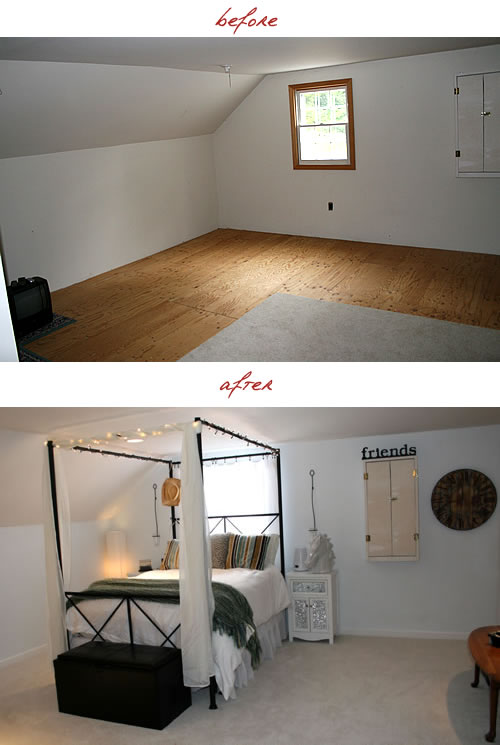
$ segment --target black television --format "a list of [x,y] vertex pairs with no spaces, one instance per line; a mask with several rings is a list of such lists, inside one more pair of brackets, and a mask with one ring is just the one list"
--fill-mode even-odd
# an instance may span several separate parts
[[14,332],[17,338],[25,335],[52,321],[53,316],[50,292],[47,280],[40,277],[22,278],[15,280],[7,287],[7,291]]

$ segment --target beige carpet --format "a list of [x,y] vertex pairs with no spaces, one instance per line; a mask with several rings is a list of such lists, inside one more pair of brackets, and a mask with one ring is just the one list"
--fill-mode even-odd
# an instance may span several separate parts
[[488,726],[488,693],[483,679],[478,689],[471,688],[472,666],[464,641],[339,637],[334,645],[296,641],[284,645],[272,662],[265,662],[248,687],[239,691],[237,701],[225,702],[221,698],[219,711],[209,711],[207,692],[196,693],[192,706],[162,732],[60,714],[57,710],[55,690],[50,665],[40,656],[0,669],[0,744],[5,745],[147,745],[151,744],[176,745],[482,745]]
[[192,362],[201,361],[335,361],[346,362],[379,361],[383,362],[398,361],[411,362],[424,361],[500,361],[500,330],[484,328],[401,313],[277,293],[268,298],[211,338],[184,356],[180,361]]

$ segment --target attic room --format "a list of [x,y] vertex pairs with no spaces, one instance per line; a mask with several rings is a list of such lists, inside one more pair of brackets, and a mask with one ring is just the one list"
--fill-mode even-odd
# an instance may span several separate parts
[[[1,282],[2,359],[29,361],[498,361],[500,357],[499,141],[500,44],[498,38],[97,38],[0,38],[0,243],[9,302]],[[29,293],[37,296],[38,310],[30,306]]]
[[[3,633],[0,637],[0,741],[11,743],[109,743],[235,744],[295,742],[308,743],[472,745],[494,740],[496,718],[491,711],[495,677],[471,641],[481,634],[481,649],[496,653],[485,635],[500,627],[500,568],[498,507],[500,420],[499,408],[27,408],[0,409],[0,467],[3,483],[0,540]],[[110,638],[89,642],[75,608],[53,599],[56,586],[68,593],[85,615],[92,604],[118,601],[117,596],[81,597],[95,581],[140,587],[166,572],[179,542],[181,587],[188,583],[186,559],[197,546],[196,522],[188,517],[189,501],[201,474],[209,535],[201,540],[249,541],[250,533],[279,535],[280,549],[261,568],[242,568],[250,555],[228,550],[223,569],[217,569],[212,545],[210,570],[214,585],[224,586],[223,572],[275,577],[276,583],[268,594],[284,624],[269,647],[268,627],[252,589],[238,585],[255,615],[248,620],[262,644],[260,663],[235,680],[229,693],[216,656],[217,711],[210,710],[208,691],[189,689],[189,699],[164,726],[140,719],[154,697],[143,700],[144,683],[129,690],[130,669],[110,659],[93,679],[82,649],[133,647],[137,674],[141,649],[152,649],[141,637],[140,613],[133,613],[133,643],[112,637],[120,632],[108,621]],[[186,677],[172,684],[155,705],[170,712],[179,690],[186,691]],[[386,523],[378,496],[387,472],[391,475],[382,501],[392,510],[389,544],[385,544]],[[155,647],[159,654],[181,657],[186,673],[187,630],[180,649]],[[99,711],[82,709],[95,689],[99,694]],[[57,628],[62,622],[69,634],[59,637],[69,649],[57,651]],[[314,547],[317,537],[330,548],[317,560]],[[310,626],[301,626],[304,608],[310,605]],[[53,581],[60,557],[62,584]],[[120,715],[105,708],[121,700]],[[187,595],[181,593],[180,613],[186,613]],[[475,662],[486,674],[475,680]],[[96,619],[95,630],[108,633]]]

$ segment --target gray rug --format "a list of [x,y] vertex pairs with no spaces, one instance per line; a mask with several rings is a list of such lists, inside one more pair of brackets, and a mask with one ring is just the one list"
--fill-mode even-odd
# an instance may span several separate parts
[[500,331],[370,308],[317,300],[286,294],[275,294],[248,312],[241,318],[183,357],[180,361],[393,361],[500,361]]

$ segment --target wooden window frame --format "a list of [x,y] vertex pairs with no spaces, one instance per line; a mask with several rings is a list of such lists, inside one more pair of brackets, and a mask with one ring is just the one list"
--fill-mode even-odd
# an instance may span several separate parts
[[[296,170],[355,170],[355,149],[354,126],[353,104],[352,87],[352,78],[346,79],[289,85],[289,93],[291,124],[293,167]],[[301,163],[299,156],[299,143],[296,96],[297,92],[301,92],[309,90],[314,91],[334,88],[346,88],[347,94],[348,129],[348,138],[350,162],[338,164],[339,163],[325,164]]]

